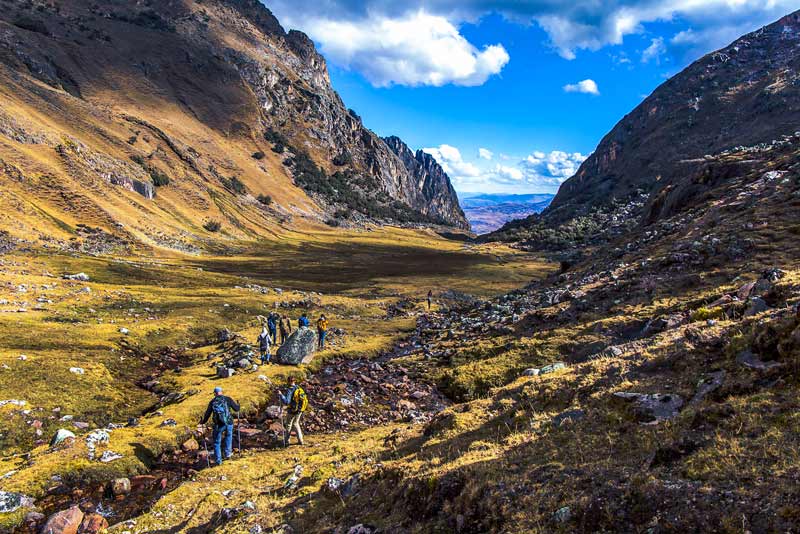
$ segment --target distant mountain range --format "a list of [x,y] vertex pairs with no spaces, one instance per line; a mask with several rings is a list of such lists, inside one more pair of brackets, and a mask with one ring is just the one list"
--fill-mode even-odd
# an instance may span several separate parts
[[526,217],[534,213],[539,213],[548,207],[555,195],[550,194],[500,194],[478,193],[461,193],[460,198],[461,205],[472,227],[473,231],[479,234],[491,232],[503,226],[506,222],[516,219]]

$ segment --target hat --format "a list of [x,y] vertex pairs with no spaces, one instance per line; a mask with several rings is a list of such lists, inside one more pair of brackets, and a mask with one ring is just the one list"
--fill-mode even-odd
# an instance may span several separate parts
[[215,394],[222,393],[223,389],[220,387],[218,386],[214,388],[214,392]]

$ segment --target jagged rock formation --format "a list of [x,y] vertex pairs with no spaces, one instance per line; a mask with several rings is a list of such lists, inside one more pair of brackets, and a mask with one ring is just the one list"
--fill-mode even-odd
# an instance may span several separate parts
[[447,175],[437,161],[430,155],[421,150],[414,152],[399,138],[395,136],[390,136],[382,139],[386,144],[401,161],[415,181],[407,184],[408,188],[405,195],[415,199],[415,204],[427,203],[426,210],[420,210],[429,215],[434,216],[443,213],[450,214],[452,225],[469,230],[469,225],[457,199],[456,193]]
[[[742,171],[728,168],[728,175],[709,175],[708,158],[737,147],[769,144],[795,132],[800,118],[800,12],[795,12],[766,27],[744,36],[725,48],[705,56],[663,84],[622,120],[604,137],[593,154],[583,163],[577,173],[563,184],[551,205],[541,217],[531,217],[527,222],[510,224],[502,233],[543,225],[547,227],[596,226],[587,233],[601,233],[609,227],[609,220],[595,226],[579,219],[600,217],[649,224],[688,208],[693,202],[701,201],[705,192],[716,183]],[[617,213],[622,207],[627,213]]]
[[[68,237],[78,222],[92,224],[138,242],[189,250],[218,239],[254,239],[300,217],[321,222],[336,217],[445,224],[464,228],[465,220],[446,175],[436,184],[421,183],[379,136],[368,130],[354,111],[348,110],[330,84],[326,63],[307,36],[297,31],[286,32],[269,10],[256,0],[117,1],[101,3],[79,0],[53,3],[35,0],[7,5],[0,17],[0,178],[7,192],[3,201],[6,213],[26,211],[25,217],[2,218],[0,224],[19,235]],[[202,229],[209,221],[221,223],[216,233]]]

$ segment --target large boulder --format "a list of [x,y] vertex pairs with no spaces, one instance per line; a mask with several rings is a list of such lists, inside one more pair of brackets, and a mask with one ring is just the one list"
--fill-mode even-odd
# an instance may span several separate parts
[[310,362],[317,347],[317,335],[315,331],[307,327],[301,327],[294,331],[282,346],[278,350],[276,356],[279,363],[290,365],[297,365]]
[[85,516],[79,530],[79,534],[99,534],[106,531],[108,528],[108,522],[103,516],[97,513],[90,513]]
[[70,508],[51,515],[44,527],[41,529],[42,534],[77,534],[79,528],[82,522],[84,515],[78,506],[73,506]]

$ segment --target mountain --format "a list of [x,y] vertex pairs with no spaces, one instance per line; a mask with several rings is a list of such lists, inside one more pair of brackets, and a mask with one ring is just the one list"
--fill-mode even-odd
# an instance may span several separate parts
[[3,189],[0,228],[29,241],[50,240],[61,245],[85,241],[80,224],[95,229],[107,242],[137,246],[160,246],[192,251],[234,240],[253,240],[270,234],[280,225],[361,223],[369,220],[444,224],[465,229],[467,224],[445,174],[421,182],[382,139],[366,128],[356,113],[347,109],[331,85],[325,62],[308,37],[297,31],[286,32],[271,12],[256,0],[89,1],[71,0],[60,2],[13,2],[0,13],[0,177]]
[[552,194],[499,194],[474,193],[462,195],[461,203],[473,230],[477,233],[482,234],[496,230],[511,220],[522,218],[535,213],[540,213],[549,205],[553,198]]
[[382,139],[390,149],[402,162],[416,185],[408,195],[417,195],[417,205],[429,204],[428,208],[437,214],[442,213],[449,214],[453,225],[468,230],[469,226],[459,203],[457,195],[445,171],[431,155],[421,150],[414,152],[399,138],[395,136],[391,136]]
[[705,193],[728,176],[711,174],[709,160],[715,155],[738,148],[769,143],[796,132],[800,114],[800,12],[795,12],[766,27],[742,37],[726,47],[703,57],[663,84],[617,124],[602,140],[595,151],[581,166],[576,174],[564,183],[548,209],[541,216],[513,223],[501,231],[499,237],[542,235],[541,229],[563,228],[582,239],[596,238],[621,225],[650,224],[686,209],[693,203],[702,201]]

